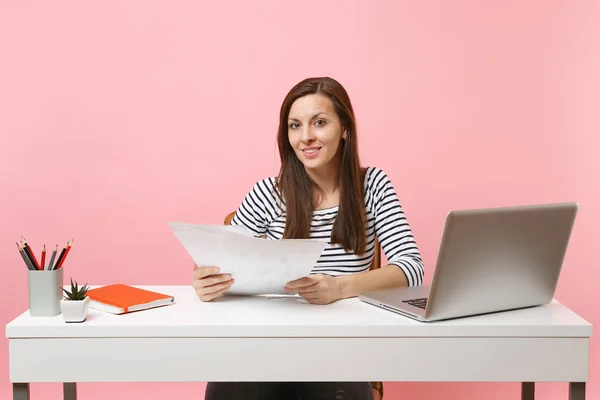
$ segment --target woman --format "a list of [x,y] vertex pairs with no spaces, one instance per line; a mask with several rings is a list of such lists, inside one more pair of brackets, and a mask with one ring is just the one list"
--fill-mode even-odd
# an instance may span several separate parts
[[[384,171],[376,167],[361,168],[357,147],[357,133],[353,108],[345,89],[332,78],[309,78],[297,84],[288,94],[282,104],[277,138],[281,160],[281,168],[278,176],[259,180],[244,198],[231,223],[247,227],[258,237],[264,236],[268,239],[297,238],[311,238],[329,242],[309,276],[287,283],[285,290],[299,295],[313,304],[328,304],[337,300],[357,296],[360,292],[391,287],[422,285],[424,271],[420,254],[392,183]],[[266,398],[268,392],[277,398],[337,398],[370,399],[372,395],[370,383],[341,382],[337,383],[284,383],[278,384],[260,383],[208,383],[206,399],[229,398]],[[201,301],[211,301],[224,293],[235,283],[228,274],[219,274],[218,267],[195,267],[193,285]],[[374,270],[369,270],[374,254],[376,236],[390,264]],[[289,397],[280,391],[289,390]],[[244,392],[243,397],[234,397],[239,393]],[[342,392],[350,397],[339,397]]]

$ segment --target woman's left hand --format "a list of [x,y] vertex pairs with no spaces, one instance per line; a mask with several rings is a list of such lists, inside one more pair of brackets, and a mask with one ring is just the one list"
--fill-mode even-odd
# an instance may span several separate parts
[[315,304],[328,304],[341,298],[341,292],[337,280],[332,276],[321,274],[317,274],[295,280],[288,282],[285,287],[285,292],[297,292],[298,294],[309,302]]

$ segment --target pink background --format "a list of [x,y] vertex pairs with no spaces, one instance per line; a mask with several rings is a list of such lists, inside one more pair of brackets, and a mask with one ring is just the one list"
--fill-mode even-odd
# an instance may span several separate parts
[[[483,2],[479,1],[297,2],[134,2],[1,1],[0,8],[0,265],[4,272],[0,297],[2,326],[27,309],[27,271],[16,250],[15,241],[24,234],[39,254],[44,243],[51,248],[75,237],[75,244],[65,264],[65,278],[96,284],[191,284],[191,262],[167,227],[167,219],[201,223],[221,223],[223,215],[234,210],[256,179],[276,174],[279,164],[275,139],[279,107],[287,91],[304,77],[328,75],[337,79],[348,89],[357,113],[362,163],[382,167],[392,178],[420,246],[426,266],[426,283],[430,281],[446,213],[451,209],[579,200],[581,206],[555,297],[589,321],[600,323],[597,263],[599,207],[600,95],[600,2],[524,1]],[[518,398],[521,389],[518,383],[386,383],[387,398],[451,399]],[[89,400],[136,395],[149,399],[172,397],[201,400],[204,383],[79,384],[80,397]],[[598,347],[592,339],[588,399],[599,397]],[[567,384],[541,383],[536,387],[537,399],[565,399]],[[0,354],[0,398],[9,398],[7,341],[3,337]],[[59,398],[61,384],[32,384],[33,399]]]

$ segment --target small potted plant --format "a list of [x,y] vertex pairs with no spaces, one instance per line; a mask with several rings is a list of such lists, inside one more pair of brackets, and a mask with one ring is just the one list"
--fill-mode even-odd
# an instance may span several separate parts
[[71,278],[71,292],[63,288],[65,295],[60,304],[61,312],[65,322],[82,322],[86,319],[89,307],[90,299],[87,295],[88,288],[87,284],[82,287],[78,286],[77,282],[73,283]]

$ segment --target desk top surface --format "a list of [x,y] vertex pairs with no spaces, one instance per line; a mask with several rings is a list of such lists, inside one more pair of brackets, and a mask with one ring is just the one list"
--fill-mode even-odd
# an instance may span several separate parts
[[429,323],[419,322],[365,303],[356,298],[346,299],[326,305],[313,305],[292,297],[248,297],[224,296],[209,303],[201,302],[191,286],[145,286],[140,287],[174,296],[176,304],[127,314],[115,315],[90,308],[87,320],[82,323],[65,323],[60,315],[53,317],[30,317],[28,310],[6,325],[6,336],[10,339],[18,338],[71,337],[308,337],[534,337],[591,337],[592,325],[556,300],[546,305],[525,309]]

